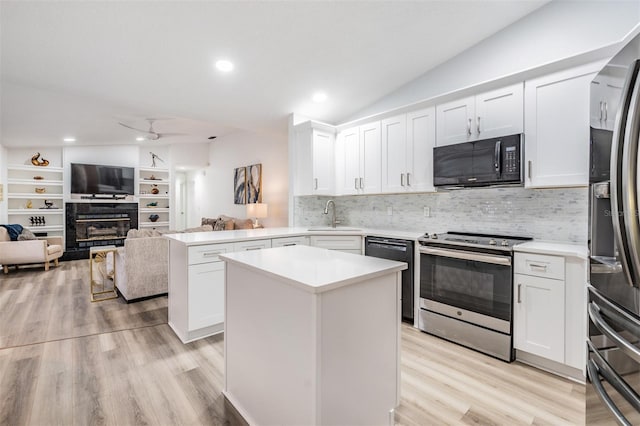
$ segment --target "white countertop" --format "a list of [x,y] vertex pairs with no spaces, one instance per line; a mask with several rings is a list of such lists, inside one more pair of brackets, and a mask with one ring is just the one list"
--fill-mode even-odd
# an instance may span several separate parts
[[266,228],[242,230],[222,231],[201,232],[170,234],[164,235],[166,238],[180,242],[188,246],[197,245],[242,241],[283,237],[319,235],[338,235],[377,236],[382,237],[415,240],[423,234],[422,232],[412,232],[393,230],[382,230],[362,228],[346,228],[342,229],[339,227],[334,230],[308,230],[311,228],[293,227],[282,227],[280,228]]
[[539,241],[533,241],[520,244],[514,246],[514,252],[523,252],[544,254],[576,257],[584,259],[588,259],[588,249],[586,244],[569,243],[552,241]]
[[307,246],[298,245],[265,250],[246,251],[222,254],[218,257],[229,263],[236,264],[265,274],[312,293],[320,293],[354,283],[400,271],[408,268],[406,263]]

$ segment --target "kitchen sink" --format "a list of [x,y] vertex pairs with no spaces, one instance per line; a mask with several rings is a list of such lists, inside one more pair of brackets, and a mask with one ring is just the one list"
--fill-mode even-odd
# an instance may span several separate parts
[[308,231],[333,231],[337,232],[344,231],[362,231],[362,229],[360,228],[348,227],[341,227],[339,226],[334,228],[329,226],[315,226],[317,227],[312,227],[308,228]]

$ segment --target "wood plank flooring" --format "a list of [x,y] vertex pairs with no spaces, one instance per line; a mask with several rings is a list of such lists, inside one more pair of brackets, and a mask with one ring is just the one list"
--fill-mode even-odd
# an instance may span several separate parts
[[[183,345],[167,324],[167,297],[161,297],[127,305],[121,299],[89,303],[88,266],[87,261],[71,261],[45,272],[41,269],[12,271],[0,280],[0,425],[226,425],[246,424],[220,394],[223,387],[223,337],[216,336]],[[401,404],[396,411],[396,424],[402,425],[482,424],[486,425],[539,424],[566,425],[584,424],[584,386],[518,363],[508,364],[428,335],[403,324],[402,333],[402,385]]]

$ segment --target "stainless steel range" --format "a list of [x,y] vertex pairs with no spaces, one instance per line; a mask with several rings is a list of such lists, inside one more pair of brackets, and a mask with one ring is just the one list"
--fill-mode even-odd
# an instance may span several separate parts
[[509,362],[513,360],[512,326],[513,284],[513,246],[531,240],[527,237],[520,237],[450,232],[442,234],[426,234],[420,238],[420,305],[419,328],[426,332],[477,350]]

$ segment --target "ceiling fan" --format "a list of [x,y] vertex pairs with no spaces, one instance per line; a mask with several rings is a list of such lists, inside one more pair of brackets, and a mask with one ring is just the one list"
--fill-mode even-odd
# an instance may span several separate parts
[[167,133],[165,132],[161,133],[157,132],[153,129],[153,125],[156,119],[152,118],[147,118],[146,120],[149,124],[149,129],[147,130],[136,128],[128,125],[121,122],[118,122],[121,126],[144,133],[144,139],[152,141],[156,141],[163,137],[186,135],[183,133]]

